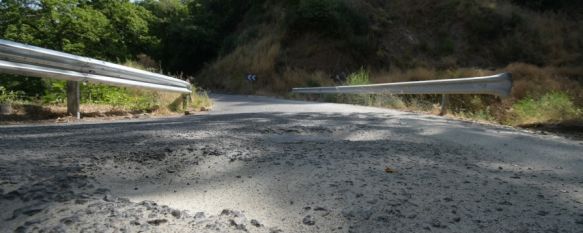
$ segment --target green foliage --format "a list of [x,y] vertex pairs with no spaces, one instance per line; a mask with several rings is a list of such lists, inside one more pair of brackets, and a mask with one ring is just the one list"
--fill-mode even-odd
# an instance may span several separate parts
[[209,96],[207,92],[201,89],[198,89],[193,86],[193,91],[191,95],[191,104],[190,104],[192,108],[200,110],[206,110],[210,109],[213,105],[213,103]]
[[493,40],[507,35],[511,33],[523,24],[523,20],[519,15],[514,12],[507,14],[503,14],[499,11],[497,11],[493,8],[489,8],[469,1],[461,4],[462,13],[467,21],[465,25],[470,33],[471,37],[470,39],[474,42],[484,42],[484,40]]
[[[148,111],[154,109],[160,105],[158,95],[154,92],[142,92],[129,89],[98,84],[89,84],[85,85],[81,85],[81,104],[98,104],[109,105],[115,108],[134,110],[143,110]],[[42,98],[42,102],[48,104],[65,104],[67,99],[66,92],[66,81],[49,81],[47,84],[48,87],[46,92]]]
[[550,92],[538,99],[528,98],[516,102],[513,107],[516,117],[513,124],[551,123],[555,123],[575,119],[579,117],[582,113],[571,100],[568,94],[560,92]]
[[366,69],[362,68],[359,71],[352,73],[347,77],[347,85],[365,85],[370,84],[369,73]]
[[154,36],[149,35],[148,26],[148,21],[153,19],[151,14],[145,9],[126,0],[116,1],[55,0],[32,1],[27,0],[8,0],[0,2],[0,35],[7,39],[36,45],[61,51],[114,61],[119,60],[126,60],[152,46],[157,42]]
[[66,93],[67,91],[66,81],[65,81],[46,80],[47,84],[46,85],[47,87],[43,96],[42,97],[42,102],[44,103],[55,104],[59,104],[66,103],[67,97]]
[[329,36],[344,36],[356,34],[363,34],[367,32],[368,28],[368,19],[364,16],[358,13],[355,9],[351,7],[343,0],[297,0],[291,2],[291,6],[287,21],[292,32],[315,32],[322,33]]
[[151,11],[158,19],[150,25],[152,31],[159,36],[161,42],[159,48],[153,55],[162,62],[163,68],[167,71],[176,73],[183,72],[192,74],[196,72],[207,62],[213,59],[218,55],[222,45],[233,46],[235,38],[229,37],[250,7],[250,1],[228,0],[195,0],[182,2],[178,0],[148,0],[139,4]]
[[23,92],[22,98],[27,99],[32,99],[37,98],[43,94],[45,90],[46,86],[42,79],[38,78],[27,77],[23,77],[11,75],[0,74],[0,85],[10,91],[18,91]]
[[25,94],[21,91],[10,91],[5,88],[6,87],[0,86],[0,104],[10,104],[22,99],[22,95]]
[[156,92],[143,92],[131,89],[110,86],[98,84],[81,85],[81,91],[82,95],[81,97],[82,103],[101,104],[110,105],[115,108],[135,110],[141,110],[150,111],[160,105],[159,99]]
[[[154,20],[153,15],[144,8],[133,3],[128,0],[104,1],[70,0],[2,0],[0,4],[0,38],[31,44],[60,51],[101,59],[113,61],[124,61],[140,53],[149,52],[158,42],[155,36],[151,35],[149,31],[149,21]],[[46,94],[42,99],[46,102],[64,102],[64,92],[60,83],[33,78],[27,78],[1,75],[0,84],[11,90],[22,91],[30,98],[38,98]]]

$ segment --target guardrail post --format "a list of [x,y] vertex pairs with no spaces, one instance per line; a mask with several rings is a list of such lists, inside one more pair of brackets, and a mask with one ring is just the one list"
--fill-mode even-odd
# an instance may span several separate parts
[[448,97],[448,95],[444,94],[442,96],[441,103],[441,107],[440,114],[438,115],[443,116],[447,114]]
[[189,94],[183,94],[182,96],[183,100],[182,102],[183,104],[182,109],[186,112],[188,111],[188,107],[190,104],[191,99],[191,95]]
[[78,119],[80,119],[80,82],[76,81],[67,81],[67,113],[74,116]]

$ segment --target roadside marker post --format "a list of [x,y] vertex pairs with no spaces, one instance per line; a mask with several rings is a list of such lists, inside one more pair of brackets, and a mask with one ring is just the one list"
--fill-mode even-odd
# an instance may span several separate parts
[[249,73],[249,74],[246,75],[246,79],[249,83],[250,89],[250,93],[253,93],[253,84],[256,80],[257,82],[257,75]]

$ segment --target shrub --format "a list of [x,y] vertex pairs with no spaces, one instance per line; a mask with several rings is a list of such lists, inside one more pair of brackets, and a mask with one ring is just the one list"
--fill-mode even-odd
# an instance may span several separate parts
[[62,81],[46,80],[46,86],[45,92],[41,99],[43,103],[54,104],[58,104],[65,103],[67,98],[66,93],[66,82]]
[[309,31],[323,33],[330,36],[341,35],[363,34],[367,31],[368,25],[368,19],[356,12],[354,8],[348,6],[346,2],[342,0],[298,0],[293,3],[287,19],[289,25],[292,31],[301,32]]
[[352,73],[347,77],[347,85],[363,85],[370,84],[369,73],[368,71],[363,68],[362,67],[359,71]]
[[538,99],[528,98],[519,101],[514,104],[513,108],[515,116],[514,124],[519,125],[539,123],[557,123],[575,119],[580,116],[581,112],[574,104],[570,98],[566,93],[558,92],[550,92]]
[[5,87],[1,86],[0,87],[0,104],[10,104],[17,101],[21,99],[24,94],[24,92],[20,91],[8,91]]

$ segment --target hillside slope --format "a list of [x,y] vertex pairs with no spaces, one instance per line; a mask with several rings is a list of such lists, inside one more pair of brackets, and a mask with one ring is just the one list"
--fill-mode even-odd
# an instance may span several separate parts
[[[486,97],[460,97],[454,99],[454,110],[476,115],[476,110],[484,111],[485,118],[505,123],[523,124],[545,122],[542,118],[556,118],[552,117],[533,117],[539,119],[522,119],[513,112],[516,103],[529,100],[539,102],[554,98],[567,108],[560,119],[550,119],[559,122],[581,117],[580,109],[583,105],[582,83],[583,77],[583,32],[580,15],[581,3],[565,1],[539,1],[535,4],[528,1],[498,1],[452,0],[445,1],[413,0],[380,1],[376,0],[295,0],[291,1],[261,1],[251,5],[238,25],[237,30],[225,40],[220,56],[201,71],[195,80],[207,87],[232,91],[284,95],[293,87],[331,85],[333,76],[353,73],[363,67],[370,82],[384,82],[421,80],[483,75],[506,71],[514,73],[515,85],[511,99],[501,101]],[[243,79],[246,73],[258,74],[259,80],[252,87]],[[434,97],[405,98],[404,105],[410,105],[411,99],[433,101]]]

